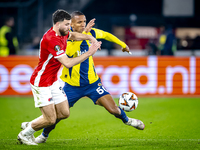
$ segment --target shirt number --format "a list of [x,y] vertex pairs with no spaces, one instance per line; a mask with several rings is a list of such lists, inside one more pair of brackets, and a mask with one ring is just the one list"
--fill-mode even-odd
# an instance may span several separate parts
[[105,90],[106,91],[107,91],[103,86],[102,87],[98,87],[96,90],[99,94],[103,94]]

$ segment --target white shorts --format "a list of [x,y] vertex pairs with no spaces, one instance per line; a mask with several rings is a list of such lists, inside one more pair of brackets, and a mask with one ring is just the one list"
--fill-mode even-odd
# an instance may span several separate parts
[[59,81],[54,82],[51,86],[47,87],[38,87],[31,84],[31,88],[34,98],[35,103],[35,107],[41,107],[46,106],[50,104],[55,104],[55,105],[60,103],[68,99],[67,98],[67,97],[65,93],[59,83]]

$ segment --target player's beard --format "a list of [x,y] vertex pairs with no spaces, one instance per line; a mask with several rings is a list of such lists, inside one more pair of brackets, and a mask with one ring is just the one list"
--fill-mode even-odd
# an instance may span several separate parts
[[60,28],[59,31],[61,35],[62,36],[66,36],[68,33],[68,31],[65,32],[65,31]]

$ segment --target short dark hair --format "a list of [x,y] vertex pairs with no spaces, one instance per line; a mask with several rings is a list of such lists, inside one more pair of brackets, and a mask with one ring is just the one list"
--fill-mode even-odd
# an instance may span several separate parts
[[71,16],[67,11],[60,9],[59,9],[53,13],[52,18],[53,24],[56,24],[58,22],[64,21],[64,19],[67,20],[71,20]]
[[81,12],[79,11],[75,11],[71,13],[71,17],[74,18],[76,16],[85,15]]

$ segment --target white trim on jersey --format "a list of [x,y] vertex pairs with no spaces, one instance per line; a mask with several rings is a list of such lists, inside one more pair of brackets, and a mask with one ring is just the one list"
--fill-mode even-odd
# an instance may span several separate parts
[[53,57],[55,58],[59,58],[63,56],[63,55],[67,55],[65,53],[64,54],[57,56]]
[[41,43],[43,39],[43,37],[40,41],[39,54],[39,58],[42,58],[40,57],[41,53]]
[[38,73],[35,79],[34,84],[35,86],[39,86],[39,82],[42,75],[45,70],[46,67],[50,60],[53,56],[50,52],[50,54],[48,56],[47,60],[43,63],[42,68],[39,72],[38,70]]

